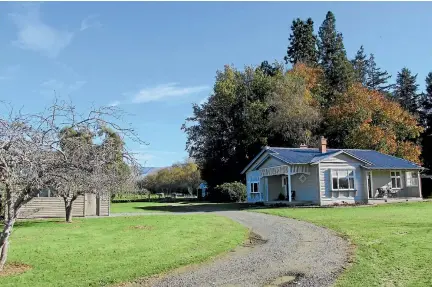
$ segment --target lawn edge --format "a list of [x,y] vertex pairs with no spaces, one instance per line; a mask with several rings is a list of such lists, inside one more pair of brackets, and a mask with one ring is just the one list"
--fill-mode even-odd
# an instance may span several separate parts
[[159,273],[144,277],[139,277],[134,279],[130,281],[114,283],[107,286],[112,287],[121,287],[144,286],[149,287],[154,283],[162,279],[167,276],[174,274],[178,274],[199,268],[214,261],[230,255],[231,253],[235,253],[245,249],[252,249],[256,245],[248,246],[248,241],[257,236],[251,229],[236,221],[219,214],[211,214],[214,216],[222,217],[240,225],[241,227],[245,229],[245,233],[242,242],[233,248],[209,257],[197,262],[187,264]]
[[348,266],[341,266],[341,269],[334,283],[334,286],[337,286],[338,280],[339,282],[341,276],[348,272],[355,266],[356,262],[357,245],[353,241],[349,236],[349,235],[320,224],[315,223],[310,221],[297,218],[289,216],[281,216],[283,215],[269,213],[264,211],[266,209],[261,209],[257,210],[247,210],[247,212],[253,212],[266,214],[283,218],[287,218],[298,221],[306,222],[327,230],[333,233],[347,242],[349,246],[346,261]]

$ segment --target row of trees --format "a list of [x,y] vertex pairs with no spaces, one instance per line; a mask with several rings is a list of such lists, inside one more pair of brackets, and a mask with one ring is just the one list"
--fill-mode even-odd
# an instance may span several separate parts
[[[328,12],[325,19],[318,32],[318,38],[313,31],[313,22],[310,18],[305,21],[298,19],[294,20],[291,27],[292,33],[289,39],[290,43],[285,58],[286,63],[296,64],[303,63],[313,67],[321,67],[326,74],[328,88],[336,90],[336,93],[344,90],[355,82],[372,91],[376,91],[384,95],[393,101],[398,103],[415,118],[423,129],[420,137],[411,140],[423,147],[420,159],[424,166],[430,170],[432,169],[432,153],[427,148],[432,142],[432,71],[428,74],[425,80],[425,92],[420,92],[416,74],[412,73],[408,68],[404,67],[397,74],[395,82],[391,83],[391,75],[377,66],[374,54],[366,55],[363,45],[357,52],[354,58],[348,61],[344,47],[342,34],[336,31],[336,20],[333,12]],[[333,91],[329,91],[330,96]]]
[[[320,135],[327,136],[330,146],[337,148],[354,148],[373,149],[420,163],[421,147],[420,138],[428,129],[419,124],[420,114],[430,117],[431,107],[427,110],[418,106],[415,111],[408,108],[413,94],[411,90],[410,72],[406,69],[399,73],[396,85],[389,84],[390,74],[378,68],[373,55],[366,57],[362,46],[354,59],[348,59],[344,46],[342,34],[336,30],[336,19],[329,11],[319,30],[318,35],[314,34],[312,18],[305,21],[297,19],[292,22],[290,43],[284,60],[293,66],[287,70],[282,63],[269,64],[266,60],[258,66],[246,66],[243,71],[231,66],[225,66],[224,70],[217,72],[213,93],[207,102],[201,105],[193,105],[193,116],[187,119],[182,128],[187,134],[187,148],[191,157],[195,158],[200,168],[203,179],[212,187],[222,183],[244,180],[239,173],[264,145],[285,146],[297,146],[301,144],[316,145]],[[416,93],[415,103],[425,102]],[[423,99],[432,99],[431,95],[424,95]]]
[[178,193],[187,193],[191,195],[198,187],[201,182],[200,173],[197,164],[190,160],[187,161],[173,164],[172,166],[160,170],[153,174],[150,174],[143,178],[139,183],[140,189],[145,189],[153,193],[163,193],[167,194]]
[[7,107],[8,111],[0,119],[0,182],[3,187],[2,194],[1,209],[4,214],[3,227],[0,233],[0,272],[6,261],[10,236],[15,222],[23,206],[39,194],[40,190],[49,189],[55,195],[64,198],[66,216],[66,220],[71,223],[73,203],[80,194],[93,193],[102,196],[116,191],[120,186],[133,181],[133,175],[137,165],[132,154],[127,151],[123,142],[123,137],[129,137],[135,140],[140,141],[132,129],[119,127],[116,123],[119,119],[120,111],[112,107],[105,107],[91,110],[88,114],[79,114],[73,105],[55,102],[50,108],[40,114],[24,114]]

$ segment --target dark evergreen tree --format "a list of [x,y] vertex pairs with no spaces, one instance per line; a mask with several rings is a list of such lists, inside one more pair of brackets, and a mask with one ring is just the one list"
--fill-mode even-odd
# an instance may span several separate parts
[[371,54],[368,60],[367,61],[367,67],[366,74],[367,74],[365,86],[366,86],[370,89],[385,93],[389,92],[389,90],[395,85],[391,84],[388,84],[388,80],[391,78],[391,74],[390,76],[387,71],[381,71],[381,69],[377,67],[374,56],[375,55]]
[[419,96],[417,93],[418,85],[416,82],[417,73],[416,75],[412,75],[411,71],[407,68],[403,68],[400,73],[398,72],[395,89],[393,93],[394,98],[401,104],[401,106],[413,114],[417,113],[418,111]]
[[429,174],[432,174],[432,114],[432,71],[426,76],[426,90],[424,94],[423,92],[420,110],[421,112],[421,118],[422,124],[425,129],[422,135],[422,156],[423,166],[427,168]]
[[293,20],[291,27],[292,34],[290,34],[289,41],[289,45],[287,50],[287,54],[284,58],[285,62],[293,64],[300,62],[304,63],[310,66],[316,65],[318,60],[317,43],[317,39],[313,32],[314,32],[313,25],[313,21],[310,17],[305,21],[298,18],[295,20]]
[[272,77],[278,74],[283,72],[283,66],[277,62],[273,64],[269,64],[268,61],[263,61],[258,68],[259,69],[266,75]]
[[345,92],[354,79],[354,71],[350,62],[347,58],[345,49],[343,43],[343,39],[342,34],[336,31],[336,22],[334,14],[329,11],[326,16],[326,17],[319,30],[318,53],[319,51],[319,62],[324,71],[326,79],[326,86],[324,98],[326,99],[329,104]]
[[426,78],[426,91],[422,95],[420,108],[421,112],[422,124],[426,129],[432,129],[432,72],[429,72]]
[[366,85],[367,72],[368,66],[368,62],[367,57],[364,51],[363,44],[357,52],[355,58],[351,61],[354,69],[355,75],[355,80],[360,83],[362,83],[365,87]]

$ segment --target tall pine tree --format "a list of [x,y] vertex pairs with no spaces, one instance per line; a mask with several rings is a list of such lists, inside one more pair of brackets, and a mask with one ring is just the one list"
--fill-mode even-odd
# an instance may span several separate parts
[[298,18],[295,20],[293,20],[291,27],[292,34],[290,34],[289,41],[289,45],[287,50],[287,54],[284,58],[286,63],[290,63],[294,65],[300,62],[307,64],[305,65],[313,66],[317,64],[318,56],[317,47],[316,49],[317,41],[316,37],[314,34],[313,24],[313,20],[309,18],[305,21]]
[[431,129],[431,133],[432,131],[432,72],[429,72],[425,80],[426,82],[426,91],[422,95],[420,109],[421,107],[422,125],[427,129]]
[[387,71],[381,71],[381,69],[377,67],[374,56],[375,55],[371,54],[368,60],[367,61],[367,68],[366,72],[367,76],[365,85],[370,89],[385,93],[389,92],[389,90],[395,85],[389,84],[388,85],[388,81],[391,77],[391,75],[389,75]]
[[426,76],[426,89],[425,94],[424,92],[422,96],[421,107],[421,116],[422,124],[425,129],[422,135],[422,155],[421,155],[424,167],[428,169],[427,173],[432,174],[432,149],[430,148],[432,145],[432,71]]
[[360,83],[362,83],[365,87],[366,85],[366,80],[367,74],[368,62],[367,57],[364,51],[363,44],[357,52],[355,57],[351,62],[353,66],[355,74],[355,80]]
[[418,112],[419,95],[417,93],[418,85],[416,82],[417,75],[412,75],[411,71],[407,68],[403,68],[397,75],[396,85],[393,94],[394,98],[400,103],[402,107],[409,111],[410,113],[414,114]]
[[345,49],[343,43],[343,39],[342,34],[336,31],[336,20],[334,14],[330,11],[329,11],[319,30],[318,53],[319,51],[319,63],[322,67],[324,71],[326,79],[326,88],[325,97],[328,103],[329,104],[344,93],[353,81],[355,76],[353,68],[350,62],[347,58]]

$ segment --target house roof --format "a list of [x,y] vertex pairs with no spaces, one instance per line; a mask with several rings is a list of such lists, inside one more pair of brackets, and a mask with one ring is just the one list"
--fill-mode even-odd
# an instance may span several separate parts
[[[362,167],[369,169],[422,169],[421,167],[414,163],[404,159],[388,155],[372,150],[350,149],[327,149],[327,153],[321,153],[318,148],[294,148],[272,147],[266,147],[263,151],[267,150],[273,156],[288,164],[315,164],[327,158],[335,156],[342,153],[354,158],[363,163]],[[243,173],[255,162],[262,153],[262,152],[257,156],[251,162],[242,172]]]

